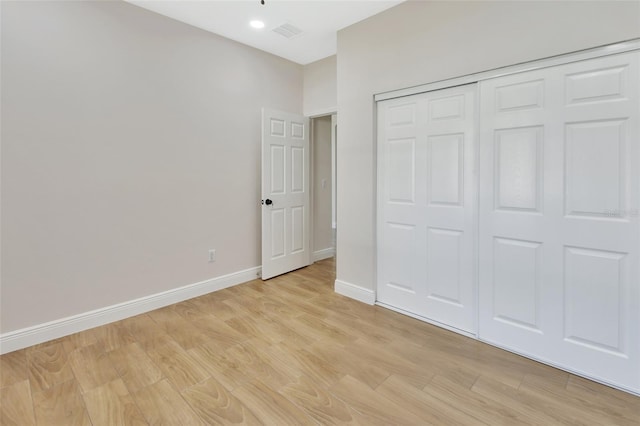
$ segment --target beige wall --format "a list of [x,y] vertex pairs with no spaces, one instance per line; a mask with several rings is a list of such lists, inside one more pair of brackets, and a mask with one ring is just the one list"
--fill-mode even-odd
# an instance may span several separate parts
[[334,55],[304,66],[304,81],[303,85],[304,95],[303,109],[306,116],[324,115],[328,113],[336,112],[337,102],[336,68],[337,64],[336,56]]
[[375,200],[374,93],[403,88],[619,41],[640,37],[640,2],[560,2],[507,2],[503,1],[439,2],[410,1],[338,32],[338,119],[340,135],[337,150],[338,194],[337,279],[368,289],[375,289]]
[[[314,234],[313,243],[314,251],[324,250],[333,247],[333,232],[331,220],[332,211],[331,206],[332,201],[331,196],[331,119],[330,115],[313,119],[313,135],[312,139],[313,149],[313,173],[314,177],[313,188],[313,208],[314,214],[313,218]],[[324,187],[322,185],[322,180],[326,181]]]
[[[260,107],[302,113],[302,67],[290,62],[122,2],[2,2],[2,105],[1,161],[2,221],[1,332],[7,332],[81,313],[260,265]],[[208,264],[207,249],[217,248],[217,262]]]

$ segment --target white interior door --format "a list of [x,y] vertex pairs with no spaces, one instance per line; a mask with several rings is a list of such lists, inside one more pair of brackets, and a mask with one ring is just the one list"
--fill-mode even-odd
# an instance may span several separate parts
[[475,163],[475,84],[385,101],[378,103],[378,223],[377,227],[378,267],[377,297],[379,302],[426,318],[432,321],[470,333],[475,333],[476,304],[475,300],[476,276],[475,240],[477,215]]
[[638,127],[640,100],[639,53],[606,57],[484,81],[480,91],[481,154],[480,199],[480,290],[479,335],[484,340],[604,381],[640,391],[640,133]]
[[310,212],[309,179],[309,119],[299,115],[271,110],[263,109],[262,126],[262,278],[267,279],[310,264],[309,225]]

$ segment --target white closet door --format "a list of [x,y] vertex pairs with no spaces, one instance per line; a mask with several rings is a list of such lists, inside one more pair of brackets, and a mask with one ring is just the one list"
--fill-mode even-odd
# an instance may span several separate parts
[[480,229],[479,252],[480,266],[479,335],[484,340],[598,379],[630,389],[640,391],[640,160],[638,123],[640,100],[639,53],[605,57],[481,82],[480,133]]
[[476,84],[379,102],[378,110],[378,301],[466,332],[475,333],[475,285],[475,240],[477,211],[476,207],[474,134]]

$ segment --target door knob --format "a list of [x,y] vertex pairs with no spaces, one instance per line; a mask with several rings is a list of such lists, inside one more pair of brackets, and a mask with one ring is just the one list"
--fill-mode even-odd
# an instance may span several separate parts
[[272,200],[268,199],[266,199],[265,202],[266,205],[271,205],[273,204]]

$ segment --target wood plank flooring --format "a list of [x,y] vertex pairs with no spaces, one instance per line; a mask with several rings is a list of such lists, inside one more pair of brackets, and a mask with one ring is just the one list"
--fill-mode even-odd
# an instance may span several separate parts
[[521,425],[525,424],[640,425],[640,398],[627,394],[378,307],[365,305],[333,293],[334,265],[332,258],[266,282],[257,280],[111,324],[0,356],[0,425],[173,425],[182,426],[221,424],[278,425],[352,424],[369,425]]

